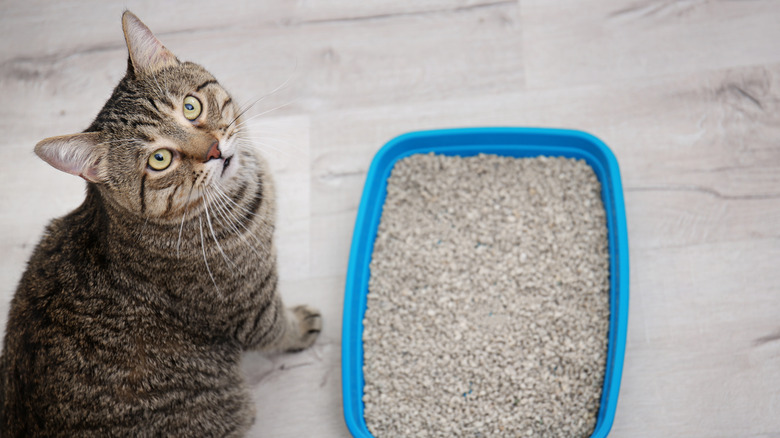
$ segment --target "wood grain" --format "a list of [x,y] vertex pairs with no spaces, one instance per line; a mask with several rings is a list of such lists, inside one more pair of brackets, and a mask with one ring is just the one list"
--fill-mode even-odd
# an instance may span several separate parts
[[348,437],[341,411],[340,340],[344,280],[353,225],[368,165],[376,151],[392,137],[412,130],[467,126],[538,126],[582,129],[597,135],[613,149],[620,163],[625,190],[631,257],[631,297],[626,361],[612,437],[780,437],[780,117],[780,4],[766,0],[743,2],[606,0],[568,1],[433,0],[417,1],[190,1],[186,5],[132,0],[122,5],[81,0],[58,2],[7,0],[0,5],[0,147],[4,158],[0,163],[0,328],[5,326],[8,305],[27,259],[48,220],[71,210],[83,200],[83,182],[46,166],[31,151],[43,137],[80,131],[87,126],[124,72],[126,56],[119,18],[125,6],[141,17],[180,58],[198,62],[210,69],[241,103],[267,96],[252,111],[251,131],[275,170],[279,197],[278,240],[282,291],[289,304],[308,303],[322,308],[326,326],[314,349],[296,355],[246,355],[243,365],[259,410],[252,437]]

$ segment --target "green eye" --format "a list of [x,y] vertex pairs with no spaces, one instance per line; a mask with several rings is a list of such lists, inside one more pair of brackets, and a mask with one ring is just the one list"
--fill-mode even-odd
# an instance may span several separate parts
[[151,168],[158,171],[164,170],[170,166],[172,159],[172,154],[169,150],[165,149],[159,149],[152,154],[149,158],[148,163]]
[[201,102],[196,98],[192,96],[188,96],[184,99],[183,112],[184,116],[189,120],[194,120],[201,114],[202,108]]

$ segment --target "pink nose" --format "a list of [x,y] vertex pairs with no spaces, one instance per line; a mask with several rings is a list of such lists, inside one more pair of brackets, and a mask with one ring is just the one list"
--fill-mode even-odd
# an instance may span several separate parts
[[208,161],[212,159],[216,159],[221,158],[221,152],[219,148],[219,143],[216,139],[211,145],[207,153],[205,161]]

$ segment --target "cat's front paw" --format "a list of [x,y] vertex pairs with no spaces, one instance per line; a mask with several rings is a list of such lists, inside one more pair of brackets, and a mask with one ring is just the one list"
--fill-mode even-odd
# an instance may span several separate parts
[[293,345],[288,351],[299,351],[310,347],[317,339],[322,328],[322,320],[321,313],[315,308],[305,305],[301,305],[291,309],[291,313],[294,315],[298,330],[299,338],[294,346]]

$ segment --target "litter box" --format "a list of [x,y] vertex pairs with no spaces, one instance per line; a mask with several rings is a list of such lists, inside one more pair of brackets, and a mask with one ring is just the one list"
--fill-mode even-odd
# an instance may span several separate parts
[[342,370],[344,414],[347,426],[355,438],[372,438],[364,418],[363,390],[364,386],[363,365],[363,320],[366,309],[371,257],[386,195],[387,180],[396,161],[413,154],[433,153],[460,157],[473,156],[481,153],[515,157],[560,156],[585,160],[592,167],[602,186],[602,199],[606,213],[610,259],[610,316],[606,368],[598,415],[592,438],[602,438],[607,436],[612,426],[617,404],[624,357],[627,330],[629,281],[628,245],[623,194],[618,164],[610,149],[596,137],[581,131],[535,128],[465,128],[415,132],[402,135],[390,141],[376,154],[368,171],[354,230],[346,280],[342,340]]

